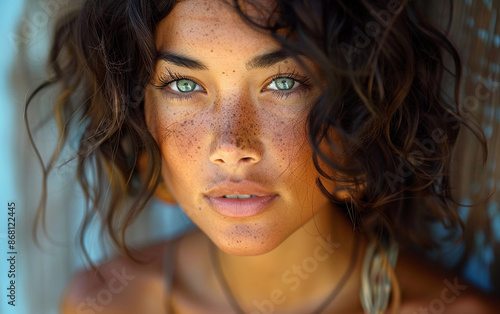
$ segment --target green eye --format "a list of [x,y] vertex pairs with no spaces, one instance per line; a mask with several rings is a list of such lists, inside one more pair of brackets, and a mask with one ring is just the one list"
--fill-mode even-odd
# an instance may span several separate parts
[[269,88],[273,89],[282,90],[289,90],[293,88],[295,84],[295,80],[291,78],[283,77],[279,77],[275,79],[274,79],[270,85],[269,84]]
[[176,86],[178,91],[185,93],[195,91],[198,84],[197,85],[194,81],[186,79],[182,79],[175,82],[175,86]]

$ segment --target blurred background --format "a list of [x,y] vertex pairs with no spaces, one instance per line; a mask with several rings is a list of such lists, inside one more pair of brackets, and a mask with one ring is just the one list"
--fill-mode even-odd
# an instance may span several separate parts
[[[40,166],[29,143],[23,117],[24,105],[27,95],[47,78],[45,63],[50,40],[50,31],[57,17],[71,2],[67,0],[20,0],[3,3],[0,21],[0,114],[1,140],[0,150],[0,313],[57,313],[61,295],[72,274],[86,264],[75,240],[84,209],[82,196],[74,176],[72,161],[64,163],[74,152],[70,146],[50,176],[47,221],[48,236],[38,233],[39,246],[34,244],[32,227],[41,193],[42,174]],[[500,42],[499,0],[455,0],[453,13],[452,37],[461,50],[465,62],[464,85],[462,97],[466,111],[474,115],[484,131],[490,147],[488,159],[484,166],[480,163],[479,147],[470,134],[463,134],[456,153],[456,162],[463,171],[460,178],[463,183],[457,188],[463,204],[475,204],[486,198],[480,205],[460,208],[460,213],[468,226],[465,244],[459,245],[444,242],[443,249],[429,252],[429,258],[458,269],[466,278],[486,291],[499,291],[500,273],[500,194],[495,190],[500,184],[500,144]],[[154,202],[129,231],[130,244],[139,245],[174,236],[192,225],[179,208]],[[51,95],[43,94],[31,105],[28,116],[34,121],[31,130],[45,161],[56,144],[57,130],[50,118]],[[8,287],[7,210],[9,202],[15,202],[16,228],[16,307],[9,306],[5,291]],[[98,240],[99,224],[94,224],[85,241],[92,259],[97,263],[113,250]],[[429,2],[427,13],[446,27],[449,18],[442,6],[444,2]],[[459,257],[466,253],[471,257],[460,262]],[[436,226],[436,237],[443,231]]]
[[[40,165],[30,145],[23,117],[24,105],[29,94],[47,78],[46,63],[51,36],[50,32],[58,15],[62,14],[68,6],[78,3],[65,0],[23,0],[3,3],[0,21],[0,37],[2,42],[0,52],[0,117],[1,135],[0,172],[0,314],[58,314],[61,296],[73,273],[87,265],[76,240],[84,210],[84,200],[74,174],[74,163],[66,161],[72,157],[72,146],[65,150],[63,157],[49,177],[46,235],[40,230],[37,235],[39,246],[34,242],[33,224],[41,193],[42,173]],[[130,243],[138,246],[174,236],[193,225],[180,209],[153,201],[148,209],[132,227],[127,238]],[[29,111],[32,132],[43,159],[47,162],[56,143],[57,128],[50,118],[51,101],[55,100],[48,92],[35,99]],[[16,235],[16,307],[8,305],[7,290],[10,279],[7,275],[9,269],[7,241],[7,205],[15,201]],[[116,252],[98,237],[100,224],[92,225],[85,240],[91,259],[97,263]]]

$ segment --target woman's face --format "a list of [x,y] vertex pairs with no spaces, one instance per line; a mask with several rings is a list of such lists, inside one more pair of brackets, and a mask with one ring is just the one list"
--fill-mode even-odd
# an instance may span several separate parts
[[[222,249],[231,254],[252,255],[265,253],[273,249],[312,217],[313,212],[326,205],[327,201],[314,184],[318,175],[313,164],[305,130],[306,117],[314,100],[320,93],[320,89],[299,65],[280,50],[280,46],[266,34],[259,32],[245,24],[230,5],[221,1],[188,0],[180,2],[168,16],[158,24],[155,35],[156,45],[162,56],[157,62],[155,68],[156,73],[146,91],[146,115],[147,123],[161,150],[163,159],[162,175],[171,193],[190,218]],[[312,62],[304,57],[305,64],[316,72]]]

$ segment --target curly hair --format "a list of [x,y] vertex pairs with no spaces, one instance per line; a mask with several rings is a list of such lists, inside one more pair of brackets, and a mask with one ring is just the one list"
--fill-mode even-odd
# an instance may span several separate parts
[[[462,223],[456,211],[452,182],[452,151],[460,129],[466,126],[485,144],[482,131],[461,113],[459,99],[462,64],[459,54],[444,32],[426,20],[420,3],[416,1],[377,0],[335,1],[276,0],[271,11],[257,2],[234,0],[233,6],[250,25],[267,33],[280,43],[285,51],[300,61],[299,56],[306,56],[319,66],[324,90],[313,106],[308,116],[307,128],[315,166],[320,174],[316,182],[323,193],[350,216],[355,226],[373,236],[390,235],[399,241],[428,245],[433,243],[425,230],[428,221],[437,220],[450,227],[461,227]],[[157,53],[154,41],[155,27],[172,9],[177,1],[141,0],[87,0],[81,8],[61,18],[57,25],[49,59],[52,78],[33,93],[28,102],[43,89],[52,84],[59,84],[62,88],[55,106],[55,115],[59,128],[60,143],[68,143],[68,131],[83,129],[79,139],[77,176],[87,199],[89,208],[81,229],[81,243],[88,260],[83,241],[84,233],[91,218],[98,214],[115,245],[129,257],[133,259],[125,242],[125,231],[146,207],[161,179],[161,156],[159,148],[146,126],[144,114],[144,91],[153,76]],[[322,184],[326,180],[336,181],[351,196],[347,199],[339,200]],[[249,5],[270,17],[264,22],[246,13]],[[44,172],[45,180],[61,150],[59,146]],[[139,177],[138,160],[143,154],[149,162]],[[39,211],[40,220],[44,215],[45,186]],[[133,202],[124,202],[129,195]]]

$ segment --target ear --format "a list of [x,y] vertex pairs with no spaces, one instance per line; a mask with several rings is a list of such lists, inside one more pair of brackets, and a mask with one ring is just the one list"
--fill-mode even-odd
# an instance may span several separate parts
[[175,199],[171,194],[167,186],[163,180],[162,178],[156,189],[154,194],[158,199],[164,202],[169,204],[173,204],[177,203]]
[[[355,177],[348,177],[331,169],[324,161],[317,157],[318,163],[320,167],[326,175],[327,177],[320,178],[326,190],[336,199],[342,201],[362,198],[366,187],[366,175],[362,174]],[[339,132],[332,126],[328,131],[328,136],[321,141],[319,148],[326,157],[341,166],[345,167],[353,161],[345,153],[345,142]]]
[[[358,199],[362,197],[365,189],[365,183],[361,183],[357,184],[349,183],[342,184],[342,182],[334,183],[335,187],[332,194],[335,198],[336,198],[340,200],[348,200],[354,198]],[[365,182],[361,179],[360,178],[358,182]]]
[[[175,199],[171,194],[167,186],[162,178],[160,178],[160,182],[155,190],[154,194],[156,198],[164,202],[169,204],[173,204],[177,203]],[[139,174],[142,180],[145,181],[147,180],[146,175],[146,169],[149,161],[146,154],[142,153],[138,160],[138,166]],[[149,182],[150,185],[154,182]]]

